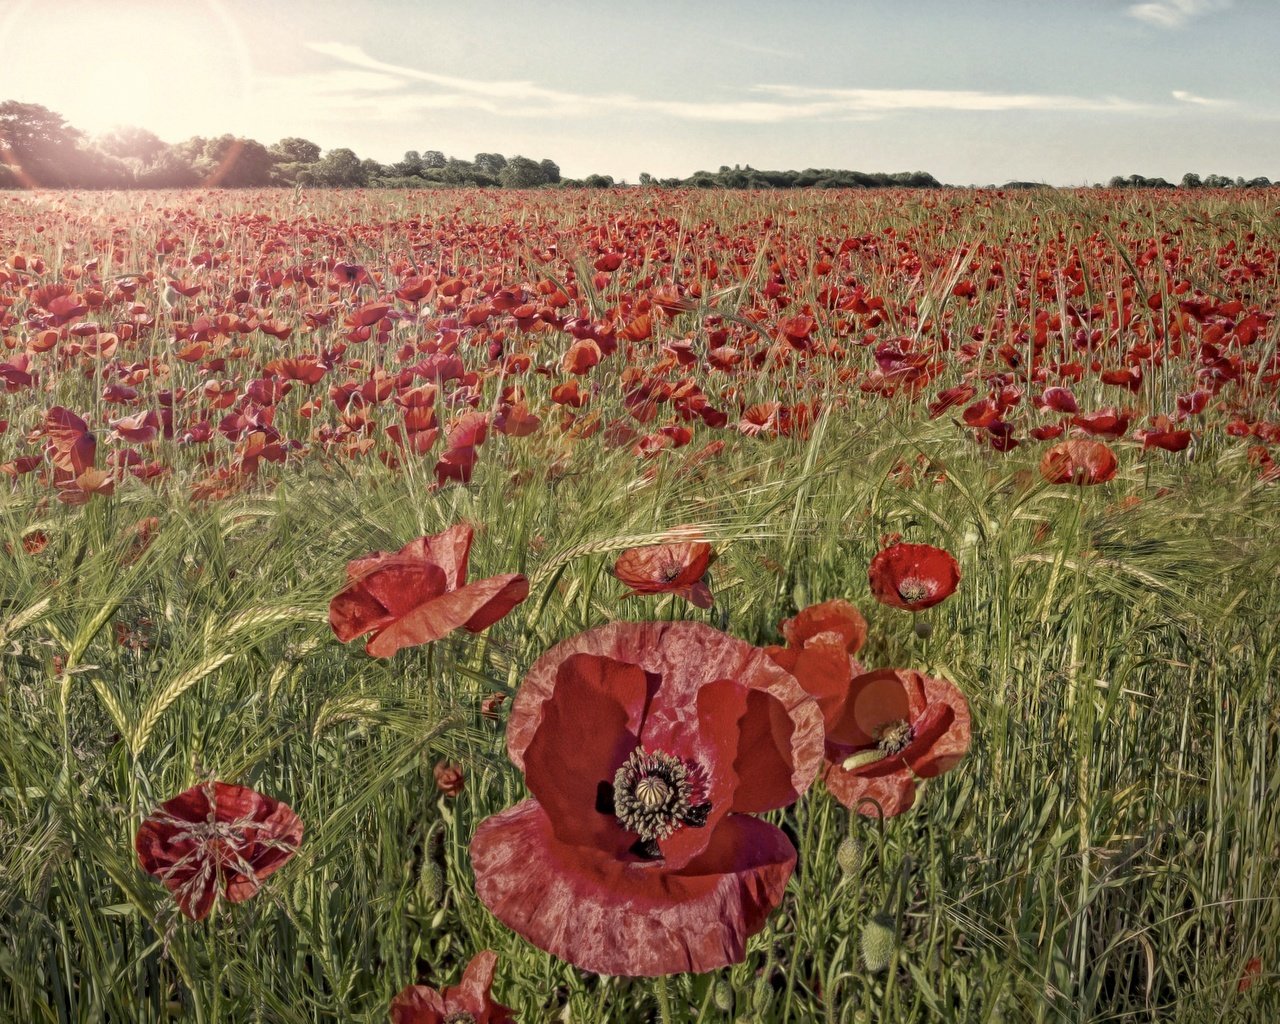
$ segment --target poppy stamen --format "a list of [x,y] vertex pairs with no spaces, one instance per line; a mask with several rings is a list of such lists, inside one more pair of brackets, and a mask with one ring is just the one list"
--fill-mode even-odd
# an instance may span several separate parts
[[465,1011],[454,1011],[444,1017],[442,1024],[476,1024],[476,1018],[472,1013]]
[[886,724],[879,729],[876,734],[877,748],[887,756],[891,756],[899,753],[907,747],[913,737],[913,731],[910,723],[905,720],[898,720]]
[[898,584],[897,589],[900,597],[909,604],[924,600],[931,595],[932,589],[928,582],[917,577],[906,577]]
[[[615,774],[612,786],[613,812],[623,828],[638,835],[637,851],[650,860],[660,855],[656,841],[666,839],[683,826],[698,827],[705,825],[710,809],[709,803],[694,803],[701,788],[698,781],[698,769],[680,758],[660,751],[648,752],[638,746]],[[598,792],[597,809],[605,802],[598,798],[607,784],[602,782]]]

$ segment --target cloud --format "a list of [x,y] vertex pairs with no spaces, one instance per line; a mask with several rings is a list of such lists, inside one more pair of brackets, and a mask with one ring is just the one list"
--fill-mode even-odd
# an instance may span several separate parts
[[345,66],[300,77],[277,76],[267,85],[271,103],[287,105],[290,95],[305,89],[309,107],[323,109],[333,118],[357,114],[364,118],[390,121],[428,110],[468,109],[521,119],[609,117],[628,114],[686,121],[767,125],[805,121],[871,120],[913,111],[1002,112],[1072,112],[1127,113],[1154,111],[1151,105],[1113,96],[1107,97],[930,89],[818,88],[779,84],[754,85],[746,96],[704,100],[675,100],[641,97],[628,93],[585,94],[550,88],[528,80],[473,79],[384,62],[353,45],[337,42],[310,42],[308,48]]
[[1202,97],[1184,90],[1173,90],[1171,94],[1173,98],[1183,103],[1208,107],[1224,107],[1234,105],[1234,101]]
[[1182,28],[1193,19],[1229,8],[1234,0],[1152,0],[1152,2],[1135,3],[1129,6],[1126,13],[1130,16],[1161,28],[1172,29]]

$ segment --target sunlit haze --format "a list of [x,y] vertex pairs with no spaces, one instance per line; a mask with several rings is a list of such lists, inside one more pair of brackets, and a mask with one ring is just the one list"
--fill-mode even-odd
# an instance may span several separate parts
[[171,0],[20,0],[0,4],[0,98],[43,104],[90,134],[131,123],[171,141],[229,132],[269,143],[295,135],[387,162],[429,148],[468,159],[479,151],[553,158],[570,177],[598,172],[633,181],[643,171],[662,177],[738,163],[763,168],[841,167],[869,171],[926,170],[948,183],[975,184],[1021,179],[1076,185],[1130,172],[1177,179],[1186,171],[1280,177],[1280,71],[1270,51],[1280,35],[1280,5],[1270,0],[1081,0],[1074,2],[827,0],[719,5],[656,2],[617,7],[574,0],[533,5],[418,2]]

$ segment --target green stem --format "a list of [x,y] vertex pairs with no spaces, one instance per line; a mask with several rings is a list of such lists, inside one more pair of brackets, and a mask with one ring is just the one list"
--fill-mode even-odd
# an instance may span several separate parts
[[668,980],[667,976],[663,975],[656,979],[655,991],[659,1010],[659,1019],[662,1024],[674,1024],[675,1018],[672,1012]]

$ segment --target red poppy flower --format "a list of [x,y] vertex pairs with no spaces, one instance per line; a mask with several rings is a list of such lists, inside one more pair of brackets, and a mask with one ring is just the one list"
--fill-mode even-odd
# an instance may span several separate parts
[[1116,457],[1106,445],[1100,442],[1081,440],[1069,440],[1054,445],[1045,452],[1039,467],[1041,475],[1049,483],[1072,483],[1082,486],[1104,483],[1114,478],[1117,468]]
[[613,569],[613,575],[630,588],[633,595],[671,593],[678,595],[700,608],[710,608],[713,603],[713,596],[704,577],[716,554],[709,543],[694,540],[632,548],[624,551],[617,560]]
[[868,573],[872,594],[882,604],[915,612],[934,606],[953,594],[960,579],[958,564],[947,551],[928,545],[898,543],[882,550],[871,560]]
[[478,896],[500,920],[534,944],[586,970],[609,975],[648,976],[713,970],[744,958],[746,941],[778,907],[797,853],[781,830],[751,815],[790,804],[808,787],[822,759],[822,715],[793,676],[775,665],[758,648],[695,622],[618,622],[586,632],[554,647],[533,665],[515,699],[507,734],[509,756],[524,772],[533,797],[481,823],[470,846]]
[[56,406],[48,410],[42,430],[49,441],[49,448],[55,468],[76,476],[94,467],[96,456],[96,439],[84,419],[64,407]]
[[474,956],[464,971],[460,985],[447,987],[441,992],[423,985],[410,986],[401,991],[390,1004],[391,1024],[449,1024],[466,1021],[470,1024],[516,1024],[511,1009],[492,1000],[490,993],[498,956],[492,951],[486,950]]
[[854,657],[864,644],[867,634],[867,622],[858,609],[847,601],[836,599],[802,609],[794,618],[784,620],[779,627],[788,645],[763,648],[771,660],[794,675],[803,687],[818,703],[828,729],[834,726],[842,713],[851,678],[864,672],[863,666]]
[[966,698],[952,683],[910,670],[881,669],[854,677],[838,722],[828,727],[826,739],[827,765],[825,780],[828,789],[841,803],[868,816],[894,816],[910,808],[915,798],[915,778],[931,778],[951,769],[964,757],[970,743],[970,716]]
[[330,602],[330,624],[342,643],[372,631],[366,650],[375,657],[390,657],[402,648],[435,641],[460,626],[476,634],[501,619],[528,596],[528,581],[522,574],[505,574],[465,584],[466,574],[473,529],[462,523],[435,535],[418,538],[395,553],[378,552],[347,563],[348,586]]
[[161,804],[159,809],[142,822],[134,841],[141,868],[160,879],[174,896],[182,913],[197,921],[207,916],[219,895],[235,904],[255,895],[264,880],[295,855],[302,839],[303,824],[289,806],[245,787],[211,781],[196,786]]

